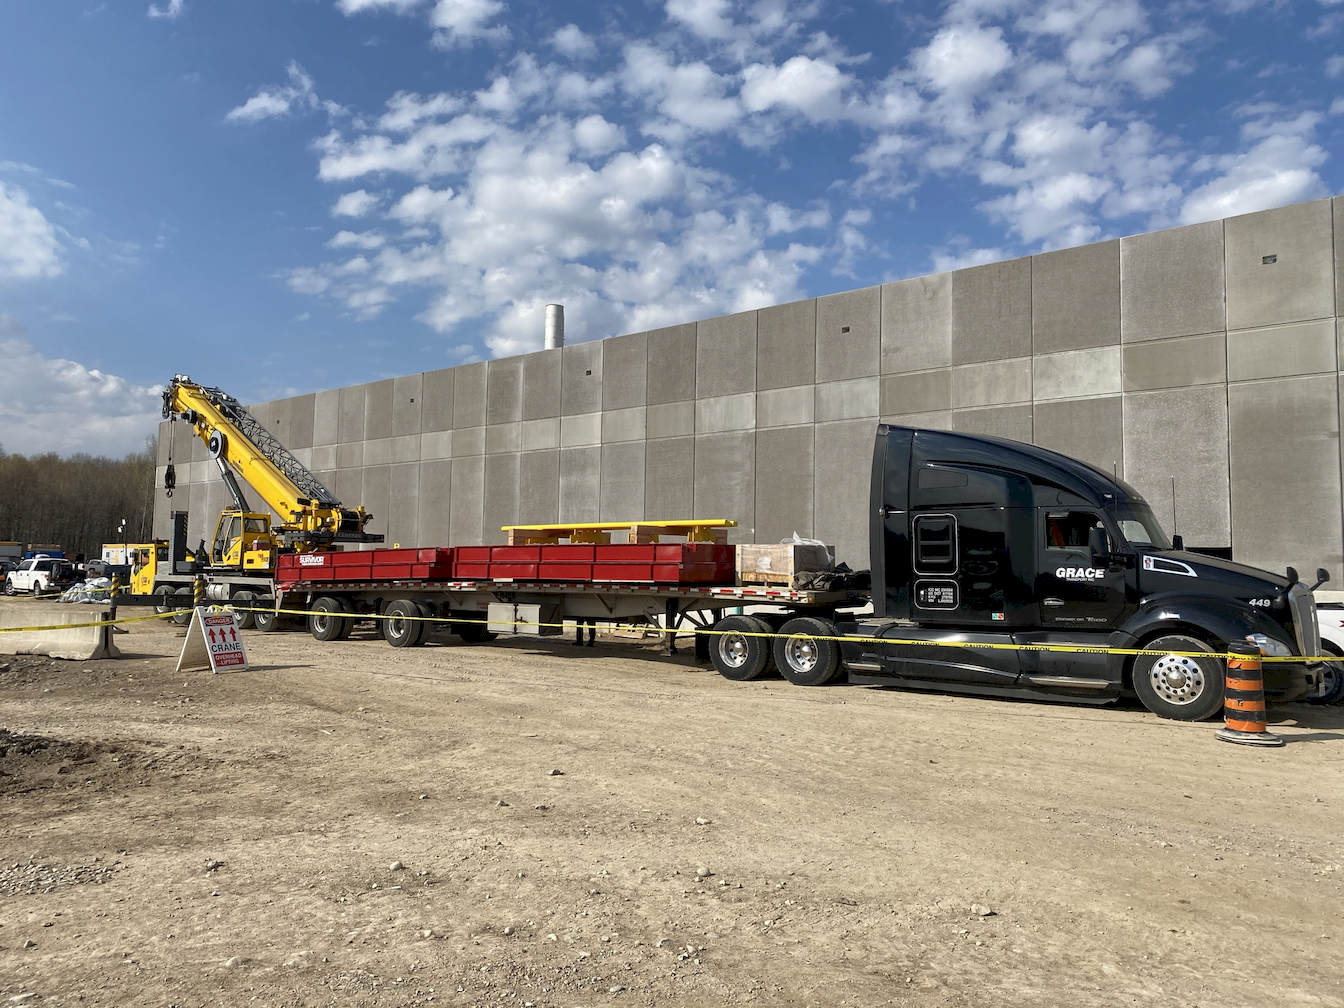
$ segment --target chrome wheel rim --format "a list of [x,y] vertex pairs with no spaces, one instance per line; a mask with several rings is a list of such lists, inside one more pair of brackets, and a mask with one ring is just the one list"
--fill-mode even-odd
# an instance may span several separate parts
[[792,637],[786,641],[784,649],[786,659],[791,669],[801,673],[811,672],[817,665],[819,657],[817,642],[809,637]]
[[1149,675],[1149,682],[1157,696],[1166,702],[1175,706],[1183,706],[1191,704],[1201,696],[1206,686],[1204,671],[1196,660],[1187,656],[1170,654],[1161,656],[1152,666]]
[[748,643],[746,637],[739,633],[728,633],[720,636],[719,647],[720,656],[726,666],[736,669],[741,668],[746,664],[748,656]]

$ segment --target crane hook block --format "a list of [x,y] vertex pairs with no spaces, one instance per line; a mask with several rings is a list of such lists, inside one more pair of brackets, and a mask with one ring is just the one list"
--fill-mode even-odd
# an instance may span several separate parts
[[164,476],[164,487],[167,497],[172,498],[176,483],[175,470],[174,465],[170,462],[166,468]]
[[212,460],[217,460],[224,454],[226,443],[225,435],[220,431],[216,430],[211,432],[208,442],[208,448],[210,456]]

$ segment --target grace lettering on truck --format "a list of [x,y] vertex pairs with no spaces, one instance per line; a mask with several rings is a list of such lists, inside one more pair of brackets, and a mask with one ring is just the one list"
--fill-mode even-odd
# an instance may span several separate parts
[[1055,569],[1055,576],[1060,579],[1074,581],[1098,580],[1104,578],[1106,573],[1105,569],[1086,567],[1066,567],[1062,566]]

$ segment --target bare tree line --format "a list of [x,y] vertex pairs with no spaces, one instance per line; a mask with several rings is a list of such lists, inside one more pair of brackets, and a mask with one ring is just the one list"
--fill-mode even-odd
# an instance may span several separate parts
[[[52,453],[33,456],[6,454],[0,445],[0,540],[15,540],[23,543],[60,544],[69,557],[81,552],[90,558],[99,556],[103,542],[148,542],[152,532],[156,438],[150,438],[143,450],[118,459],[83,454],[61,457]],[[116,532],[123,518],[127,519],[124,536]]]

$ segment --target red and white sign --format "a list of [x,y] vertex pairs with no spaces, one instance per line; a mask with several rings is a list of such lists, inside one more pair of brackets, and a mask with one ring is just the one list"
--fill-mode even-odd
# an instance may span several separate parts
[[209,668],[213,672],[247,670],[247,660],[242,636],[237,627],[236,614],[231,610],[202,607],[195,608],[177,668],[178,671]]

